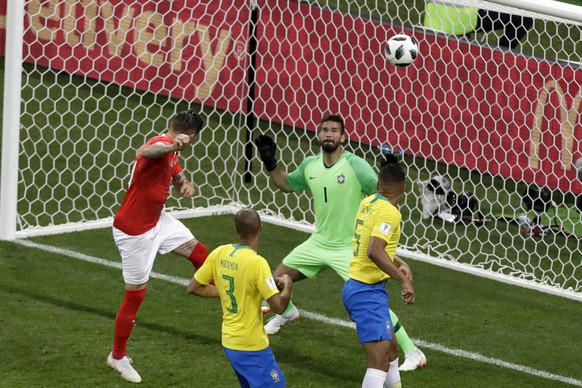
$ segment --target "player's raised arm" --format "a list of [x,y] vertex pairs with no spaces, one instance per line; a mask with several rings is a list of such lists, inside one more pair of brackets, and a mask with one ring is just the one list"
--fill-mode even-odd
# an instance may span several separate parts
[[145,147],[142,152],[143,157],[147,160],[156,159],[161,157],[175,150],[174,144],[154,143],[156,144],[151,144]]
[[193,141],[196,136],[194,133],[194,135],[178,134],[173,140],[172,144],[157,143],[151,144],[145,147],[142,152],[143,157],[148,160],[153,159],[159,158],[171,152],[180,151],[182,150]]
[[276,144],[271,137],[264,135],[259,135],[254,141],[258,150],[259,156],[265,167],[272,181],[278,188],[284,192],[291,192],[293,191],[286,181],[287,173],[277,167],[277,161],[275,157],[277,148]]

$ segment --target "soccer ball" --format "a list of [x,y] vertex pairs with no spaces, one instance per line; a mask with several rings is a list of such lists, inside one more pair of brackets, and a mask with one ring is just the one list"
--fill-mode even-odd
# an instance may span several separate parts
[[405,34],[397,34],[389,39],[385,47],[385,53],[386,57],[391,64],[395,66],[402,67],[408,66],[414,62],[418,55],[418,48],[417,44],[413,39],[413,38]]

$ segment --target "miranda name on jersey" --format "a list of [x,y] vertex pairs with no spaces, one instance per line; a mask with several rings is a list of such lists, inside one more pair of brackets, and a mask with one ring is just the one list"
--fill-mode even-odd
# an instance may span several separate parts
[[223,268],[232,270],[237,271],[238,269],[238,263],[225,259],[221,259],[220,262],[221,267]]

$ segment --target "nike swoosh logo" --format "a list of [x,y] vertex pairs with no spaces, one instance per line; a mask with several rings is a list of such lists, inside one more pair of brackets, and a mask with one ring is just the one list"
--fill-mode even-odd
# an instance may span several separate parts
[[309,180],[316,179],[316,177],[312,177],[310,175],[309,179],[311,179]]

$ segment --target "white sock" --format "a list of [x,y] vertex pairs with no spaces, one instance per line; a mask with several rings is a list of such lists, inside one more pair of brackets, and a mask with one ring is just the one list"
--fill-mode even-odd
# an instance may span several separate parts
[[398,358],[390,363],[389,367],[384,384],[384,388],[401,388],[401,380],[399,370],[398,368],[399,360]]
[[382,388],[387,374],[386,372],[376,369],[371,368],[367,368],[364,378],[362,382],[362,388]]

